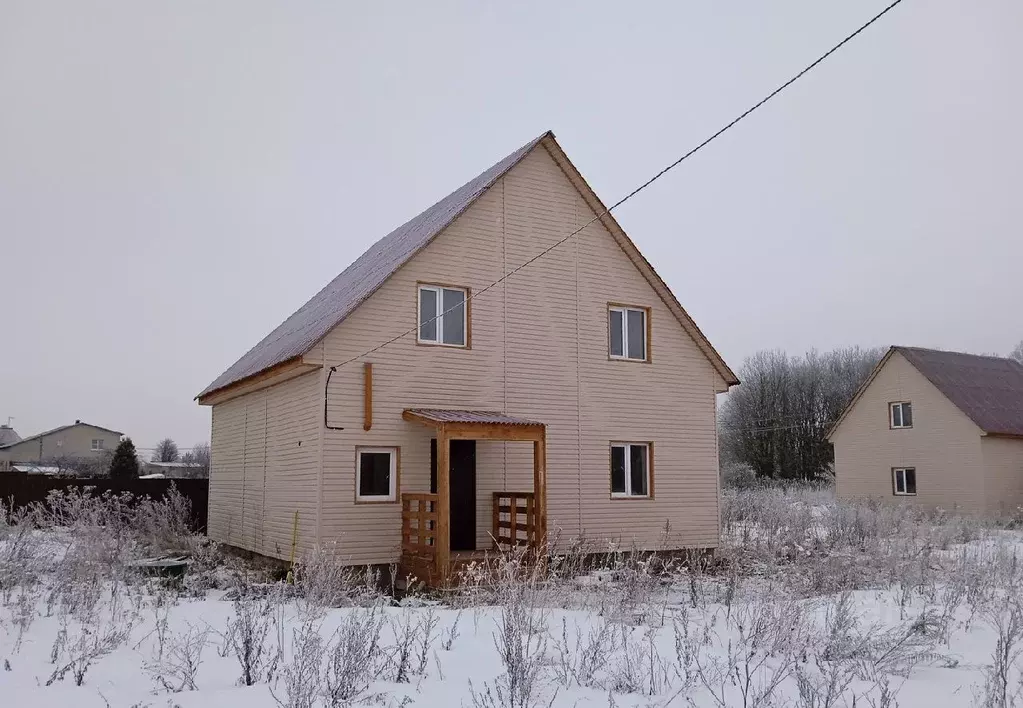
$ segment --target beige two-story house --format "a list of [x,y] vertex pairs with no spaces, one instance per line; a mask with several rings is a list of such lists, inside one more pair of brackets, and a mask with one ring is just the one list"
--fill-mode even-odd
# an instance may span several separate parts
[[0,463],[43,463],[56,460],[88,460],[100,457],[115,450],[123,434],[121,432],[77,420],[72,424],[63,426],[5,444],[0,445]]
[[842,499],[871,498],[991,515],[1014,514],[1023,504],[1023,365],[1011,359],[909,347],[892,347],[877,365],[831,431],[829,439],[834,445],[837,495]]
[[212,457],[208,532],[221,542],[280,558],[335,540],[352,564],[401,563],[429,582],[446,580],[456,559],[497,546],[567,543],[580,538],[646,548],[713,548],[718,544],[719,486],[715,417],[717,396],[738,380],[572,164],[550,132],[523,146],[378,242],[199,394],[199,403],[212,406]]

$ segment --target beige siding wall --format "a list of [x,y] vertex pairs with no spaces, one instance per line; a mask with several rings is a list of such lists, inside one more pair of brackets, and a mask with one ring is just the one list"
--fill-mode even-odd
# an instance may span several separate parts
[[[843,498],[872,498],[949,509],[957,508],[977,512],[985,510],[985,480],[980,430],[897,351],[877,374],[833,436],[838,497]],[[915,467],[918,493],[914,498],[893,496],[891,471],[892,467]],[[897,401],[911,401],[913,413],[913,428],[890,430],[888,404]]]
[[[359,445],[401,446],[401,490],[428,491],[431,429],[401,420],[403,408],[428,406],[498,410],[548,423],[548,482],[550,527],[567,538],[581,534],[593,539],[618,539],[650,548],[660,544],[666,523],[671,526],[671,546],[716,547],[718,540],[718,475],[715,438],[715,390],[719,376],[603,226],[597,223],[471,303],[472,350],[417,346],[412,335],[366,357],[374,366],[374,421],[371,431],[362,430],[362,361],[334,373],[329,392],[330,423],[346,430],[324,432],[321,537],[339,540],[354,562],[388,563],[398,558],[400,504],[354,504],[355,448]],[[416,281],[442,282],[479,290],[592,218],[593,213],[544,148],[536,149],[334,331],[306,360],[330,366],[416,325]],[[532,458],[529,443],[478,443],[477,546],[489,547],[492,490],[530,490]],[[610,500],[608,445],[613,440],[654,442],[655,500]],[[652,308],[652,364],[607,360],[607,305],[610,300]]]
[[299,513],[299,552],[312,548],[315,542],[321,401],[319,373],[315,372],[214,406],[212,414],[212,450],[208,533],[212,538],[238,547],[281,558],[290,557],[295,511]]
[[[119,435],[105,430],[86,425],[76,425],[38,439],[24,441],[1,451],[2,459],[12,462],[37,462],[60,457],[91,457],[113,452],[121,440]],[[102,439],[104,450],[99,452],[92,450],[92,439]]]
[[991,437],[984,437],[981,441],[981,449],[986,473],[987,509],[989,513],[996,515],[1017,514],[1019,508],[1023,506],[1023,439]]

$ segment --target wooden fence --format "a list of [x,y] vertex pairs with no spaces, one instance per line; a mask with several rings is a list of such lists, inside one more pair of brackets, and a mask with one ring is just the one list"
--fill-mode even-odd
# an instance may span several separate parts
[[141,479],[113,480],[105,478],[60,478],[14,472],[1,472],[0,477],[0,501],[17,509],[37,502],[44,503],[50,491],[91,488],[93,493],[99,495],[108,491],[114,494],[128,492],[135,496],[158,500],[163,498],[172,486],[190,502],[192,527],[198,531],[205,531],[208,512],[208,501],[209,479]]

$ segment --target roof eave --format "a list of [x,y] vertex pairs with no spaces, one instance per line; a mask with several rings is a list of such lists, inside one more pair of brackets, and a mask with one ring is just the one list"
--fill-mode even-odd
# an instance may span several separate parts
[[648,281],[679,321],[698,347],[710,361],[724,381],[727,388],[739,384],[739,379],[685,309],[667,284],[638,248],[589,184],[585,178],[560,146],[553,133],[549,132],[540,142],[551,154],[555,161],[577,188],[593,210],[600,215],[599,220],[608,230],[633,262],[638,258],[644,267],[639,269],[645,276],[644,269],[652,276]]

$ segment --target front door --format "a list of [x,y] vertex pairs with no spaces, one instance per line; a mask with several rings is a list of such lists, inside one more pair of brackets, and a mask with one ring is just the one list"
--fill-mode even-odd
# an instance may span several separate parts
[[[450,498],[449,502],[450,516],[450,551],[476,550],[476,493],[475,440],[450,440],[449,458],[450,468]],[[437,440],[431,439],[431,493],[437,493]]]

